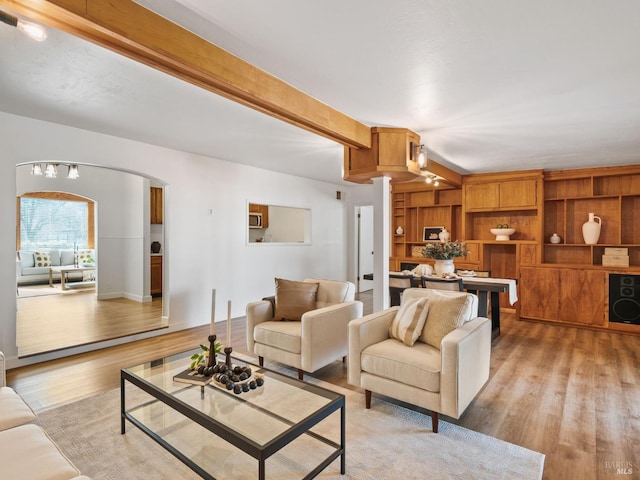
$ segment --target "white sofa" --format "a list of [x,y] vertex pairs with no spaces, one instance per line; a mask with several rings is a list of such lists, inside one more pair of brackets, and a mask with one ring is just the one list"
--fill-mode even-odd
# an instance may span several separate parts
[[90,480],[88,476],[81,475],[79,471],[48,436],[40,426],[36,424],[37,416],[33,411],[13,389],[6,386],[6,376],[4,356],[0,351],[0,478],[27,480]]
[[[491,347],[491,322],[488,318],[477,317],[478,300],[475,295],[468,293],[415,288],[404,289],[401,305],[419,298],[428,297],[428,313],[423,331],[413,346],[392,337],[390,327],[400,307],[394,307],[353,320],[349,325],[348,383],[365,389],[365,407],[371,408],[371,393],[374,392],[430,410],[434,433],[438,432],[438,412],[453,418],[459,418],[489,378]],[[435,333],[442,337],[436,347],[428,329],[429,322],[434,322]],[[451,330],[441,324],[460,325]]]
[[[49,280],[49,267],[37,267],[35,263],[34,252],[26,250],[21,250],[17,252],[16,265],[16,278],[18,284],[39,283],[47,283]],[[52,266],[69,266],[74,265],[74,260],[75,254],[73,249],[53,249],[48,251],[50,255]],[[67,278],[71,281],[83,281],[83,272],[70,272]],[[84,250],[81,252],[88,252],[92,256],[96,255],[94,250]],[[54,273],[54,279],[59,280],[60,274]]]
[[304,313],[299,321],[283,321],[274,319],[273,305],[269,300],[265,300],[248,304],[246,309],[247,325],[246,338],[248,350],[258,356],[261,366],[264,358],[298,368],[298,378],[302,380],[305,372],[313,372],[341,358],[346,358],[348,347],[348,322],[362,316],[363,308],[362,302],[355,300],[355,286],[352,282],[317,279],[307,279],[303,282],[318,284],[316,304],[316,309]]

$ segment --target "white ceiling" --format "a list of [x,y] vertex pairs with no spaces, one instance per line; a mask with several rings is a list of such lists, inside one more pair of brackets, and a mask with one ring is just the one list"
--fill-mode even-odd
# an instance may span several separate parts
[[[140,0],[139,2],[344,113],[368,125],[406,127],[420,134],[430,157],[462,173],[538,168],[552,169],[640,163],[640,2],[633,0],[542,0],[535,2],[520,0],[403,0],[399,1],[343,0],[302,1],[296,0]],[[35,43],[13,29],[0,23],[0,110],[247,164],[335,183],[341,182],[342,146],[234,103],[61,32],[50,30],[47,42]]]

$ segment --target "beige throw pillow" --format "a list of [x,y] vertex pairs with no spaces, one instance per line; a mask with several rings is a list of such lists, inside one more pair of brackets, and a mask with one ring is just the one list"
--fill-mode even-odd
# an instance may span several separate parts
[[51,257],[49,252],[37,251],[35,251],[34,254],[35,267],[51,267],[52,265]]
[[93,258],[91,250],[78,250],[76,254],[77,261],[78,265],[82,266],[87,263],[92,263]]
[[275,311],[274,320],[295,320],[299,321],[304,313],[316,309],[316,299],[319,283],[293,281],[277,278],[276,279]]
[[429,309],[429,305],[428,298],[424,297],[409,300],[402,304],[390,326],[389,331],[389,335],[393,338],[400,340],[407,346],[413,346],[422,332],[427,316]]
[[430,306],[424,329],[420,339],[424,342],[440,350],[441,342],[444,336],[462,325],[470,316],[473,303],[473,297],[468,295],[453,296],[439,295],[430,295]]

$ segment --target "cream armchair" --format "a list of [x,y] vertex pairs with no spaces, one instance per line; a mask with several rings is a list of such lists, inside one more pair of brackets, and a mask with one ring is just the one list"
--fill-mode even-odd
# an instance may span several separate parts
[[303,282],[318,283],[315,309],[303,314],[300,321],[288,321],[274,320],[274,305],[271,301],[265,300],[247,304],[246,314],[247,322],[246,338],[248,350],[258,356],[261,367],[265,358],[297,368],[298,378],[302,380],[304,372],[313,372],[340,358],[346,359],[348,347],[348,325],[351,320],[362,317],[363,303],[355,300],[355,286],[352,282],[315,279],[307,279]]
[[[412,288],[403,292],[402,305],[411,300],[425,296],[429,298],[426,323],[418,339],[412,347],[390,336],[390,327],[400,307],[395,307],[360,318],[351,322],[349,328],[348,383],[365,389],[366,408],[371,408],[371,391],[430,410],[434,434],[438,432],[438,413],[458,419],[489,378],[491,343],[491,320],[477,316],[478,300],[476,296],[468,293]],[[426,336],[429,323],[434,327],[442,315],[450,316],[446,320],[457,320],[458,327],[447,333],[445,328],[438,348],[425,342],[434,338]]]

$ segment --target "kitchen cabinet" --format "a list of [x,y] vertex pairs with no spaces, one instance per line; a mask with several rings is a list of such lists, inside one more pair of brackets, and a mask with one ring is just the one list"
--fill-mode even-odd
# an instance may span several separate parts
[[163,257],[159,255],[152,255],[150,263],[150,294],[153,296],[158,296],[162,295],[163,273]]
[[269,206],[267,205],[261,204],[249,203],[249,213],[260,213],[262,216],[262,228],[269,228]]
[[150,224],[163,224],[163,189],[156,187],[150,187]]

